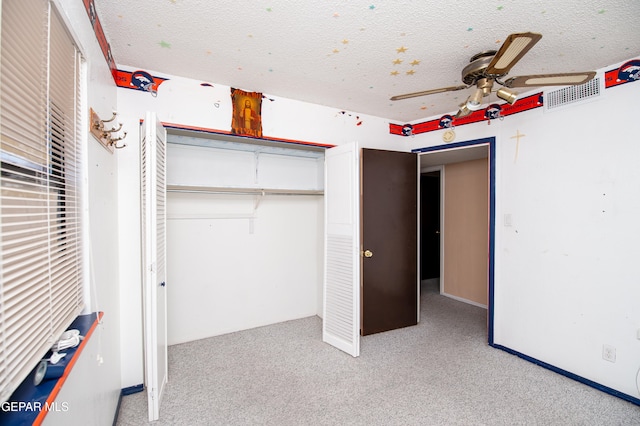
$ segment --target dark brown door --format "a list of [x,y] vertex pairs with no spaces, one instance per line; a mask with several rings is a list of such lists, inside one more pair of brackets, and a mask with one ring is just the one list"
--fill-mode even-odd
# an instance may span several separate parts
[[361,334],[366,335],[400,328],[417,324],[418,295],[417,278],[417,206],[418,198],[417,187],[418,177],[417,154],[382,150],[363,149],[361,158],[362,188],[362,279]]

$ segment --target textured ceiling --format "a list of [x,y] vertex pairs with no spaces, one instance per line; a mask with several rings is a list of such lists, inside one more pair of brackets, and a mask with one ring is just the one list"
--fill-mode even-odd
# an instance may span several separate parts
[[520,75],[594,70],[640,56],[640,0],[579,1],[513,0],[490,1],[330,0],[302,1],[282,0],[95,0],[96,8],[117,64],[178,76],[329,106],[334,108],[406,122],[457,111],[457,106],[471,93],[470,89],[393,102],[388,99],[395,95],[461,84],[461,70],[476,53],[491,49],[497,50],[509,33],[532,31],[542,33],[542,40],[509,72],[509,77]]

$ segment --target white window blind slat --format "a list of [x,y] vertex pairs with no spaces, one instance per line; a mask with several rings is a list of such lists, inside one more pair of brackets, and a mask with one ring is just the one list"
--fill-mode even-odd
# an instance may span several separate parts
[[2,188],[2,193],[12,191],[17,194],[10,195],[19,195],[21,199],[28,195],[39,195],[38,199],[47,194],[43,190],[42,185],[46,184],[47,177],[41,176],[44,170],[42,166],[37,166],[24,161],[16,167],[10,168],[8,166],[17,162],[15,158],[3,159],[8,164],[5,168],[5,173],[4,180],[5,184]]
[[[23,332],[16,326],[19,324],[32,331],[37,328],[37,324],[41,326],[49,316],[46,308],[48,303],[44,297],[37,297],[33,306],[40,309],[24,309],[31,302],[30,298],[34,296],[43,296],[47,293],[40,288],[34,288],[38,291],[27,292],[22,299],[16,298],[11,305],[6,306],[7,313],[11,314],[11,318],[6,324],[8,332],[6,336],[8,345],[14,341],[22,339],[29,339],[28,333]],[[16,351],[15,354],[9,354],[9,359],[13,356],[19,356],[20,352]],[[46,281],[43,278],[41,282]]]
[[41,254],[36,253],[36,257],[32,260],[26,260],[22,262],[14,264],[12,268],[7,268],[4,274],[4,281],[6,285],[4,290],[8,297],[15,288],[22,288],[29,282],[37,279],[38,276],[46,276],[45,272],[48,267],[48,257],[46,252]]
[[21,258],[29,256],[29,254],[33,254],[35,256],[42,250],[48,251],[47,240],[43,240],[41,235],[37,235],[33,236],[29,236],[24,238],[14,240],[14,244],[4,244],[1,246],[7,260],[6,265],[10,265],[12,261],[19,261]]
[[[48,327],[46,328],[40,327],[39,329],[35,327],[45,318],[34,317],[29,325],[33,325],[30,329],[31,333],[27,336],[21,335],[15,335],[19,338],[15,340],[9,340],[9,343],[13,345],[19,345],[32,352],[35,351],[45,351],[51,345],[46,340],[48,333]],[[22,362],[22,358],[16,354],[17,355],[12,356],[7,359],[7,363],[9,368],[14,371],[20,371]],[[8,376],[13,376],[14,380],[18,379],[19,376],[10,372]],[[31,369],[27,369],[28,373]]]
[[17,386],[30,372],[82,309],[82,234],[80,178],[82,152],[80,141],[80,56],[62,21],[48,0],[2,1],[0,69],[0,261],[0,402],[6,401]]
[[1,102],[5,111],[2,115],[2,139],[13,139],[14,143],[2,151],[13,152],[17,151],[28,159],[37,163],[42,163],[46,153],[41,143],[42,136],[46,131],[46,89],[47,75],[41,71],[46,69],[47,60],[48,6],[44,1],[36,2],[2,2],[2,57],[7,59],[2,61],[2,95]]

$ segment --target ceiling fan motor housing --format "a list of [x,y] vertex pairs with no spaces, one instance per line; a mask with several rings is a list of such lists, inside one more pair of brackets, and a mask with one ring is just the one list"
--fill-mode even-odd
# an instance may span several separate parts
[[494,50],[488,50],[472,56],[469,64],[462,69],[462,81],[468,85],[475,85],[479,79],[490,77],[493,78],[500,77],[506,74],[498,75],[490,75],[485,74],[485,71],[495,55],[498,52]]

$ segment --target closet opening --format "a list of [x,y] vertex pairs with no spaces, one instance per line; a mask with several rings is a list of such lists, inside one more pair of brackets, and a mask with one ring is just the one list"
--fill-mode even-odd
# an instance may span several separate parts
[[169,345],[177,344],[286,321],[317,315],[320,306],[321,272],[324,195],[324,148],[320,147],[255,140],[244,137],[168,129],[167,144],[167,283],[167,337]]

